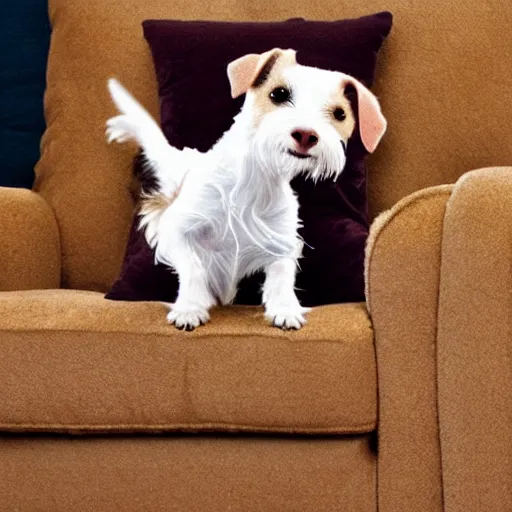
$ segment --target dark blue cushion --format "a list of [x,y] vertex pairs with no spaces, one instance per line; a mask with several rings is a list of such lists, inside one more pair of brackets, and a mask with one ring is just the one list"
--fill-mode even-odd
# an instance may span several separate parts
[[0,5],[0,186],[24,187],[31,188],[33,181],[35,164],[39,158],[40,139],[45,127],[43,111],[43,98],[45,86],[45,77],[50,35],[50,29],[47,11],[47,0],[1,0]]

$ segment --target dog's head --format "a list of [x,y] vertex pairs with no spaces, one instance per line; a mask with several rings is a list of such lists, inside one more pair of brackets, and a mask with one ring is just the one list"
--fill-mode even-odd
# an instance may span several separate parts
[[297,64],[294,50],[273,49],[265,53],[246,55],[228,64],[228,73],[233,98],[247,93],[241,115],[250,126],[253,148],[260,163],[272,172],[279,172],[291,177],[302,172],[307,172],[314,178],[337,177],[345,165],[347,144],[356,126],[355,116],[345,92],[348,87],[353,87],[357,93],[357,107],[361,140],[368,151],[373,153],[386,129],[386,121],[382,114],[377,99],[367,88],[351,76],[342,73],[324,70]]

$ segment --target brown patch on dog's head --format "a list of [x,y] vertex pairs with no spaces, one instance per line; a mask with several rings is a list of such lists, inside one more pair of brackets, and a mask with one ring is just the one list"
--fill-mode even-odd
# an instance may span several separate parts
[[267,53],[266,58],[263,64],[258,70],[258,72],[250,88],[254,95],[254,122],[256,126],[266,114],[280,107],[279,104],[273,102],[270,97],[270,93],[275,90],[280,88],[287,89],[288,85],[283,75],[283,69],[297,64],[294,50],[287,50],[275,49]]
[[268,77],[280,55],[280,51],[274,51],[262,67],[252,84],[252,88],[257,88],[264,84]]
[[232,97],[235,98],[245,93],[252,87],[259,87],[264,83],[277,62],[285,60],[290,64],[296,64],[295,50],[284,50],[277,48],[271,50],[262,54],[249,54],[239,58],[229,64],[227,70],[231,88]]
[[[278,93],[283,93],[282,88],[292,94],[290,88],[294,86],[284,76],[284,70],[291,66],[296,65],[295,52],[289,55],[283,54],[275,55],[267,61],[267,65],[263,66],[257,79],[251,88],[253,96],[253,122],[256,127],[268,113],[280,108],[283,105],[272,100],[271,95]],[[349,99],[345,93],[345,86],[341,82],[339,87],[334,87],[330,95],[325,98],[326,102],[322,107],[325,112],[326,117],[339,134],[341,140],[347,141],[353,133],[356,123],[356,119]],[[293,96],[289,99],[293,104]]]
[[356,125],[356,119],[350,101],[346,95],[344,87],[340,86],[338,89],[334,90],[327,107],[326,108],[330,117],[332,124],[340,136],[340,139],[347,141],[352,135]]

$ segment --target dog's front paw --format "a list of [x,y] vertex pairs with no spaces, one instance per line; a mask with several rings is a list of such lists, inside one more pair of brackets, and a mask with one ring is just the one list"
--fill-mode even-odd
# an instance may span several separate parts
[[122,143],[132,140],[138,140],[138,127],[136,122],[126,115],[119,115],[109,119],[106,124],[106,136],[109,144],[113,142]]
[[183,309],[177,308],[172,310],[167,314],[167,319],[169,323],[174,325],[177,329],[191,331],[198,327],[207,323],[210,317],[207,310],[198,308],[196,309]]
[[274,308],[267,308],[265,314],[265,318],[272,323],[273,326],[286,330],[295,330],[299,329],[307,323],[307,321],[304,316],[307,313],[312,309],[299,306],[282,306]]

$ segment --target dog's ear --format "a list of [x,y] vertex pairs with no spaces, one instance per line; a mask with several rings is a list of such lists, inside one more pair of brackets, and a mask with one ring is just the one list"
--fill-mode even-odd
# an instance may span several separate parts
[[241,57],[232,62],[228,65],[227,72],[231,87],[231,96],[235,98],[247,92],[253,86],[263,83],[270,72],[272,68],[279,58],[286,57],[292,63],[296,63],[294,50],[284,50],[275,48],[262,54],[249,54]]
[[374,94],[361,83],[352,77],[348,76],[343,79],[342,86],[344,90],[347,85],[351,85],[356,89],[358,100],[358,108],[359,128],[361,139],[368,152],[372,153],[378,145],[387,128],[387,122],[382,113],[380,105]]

